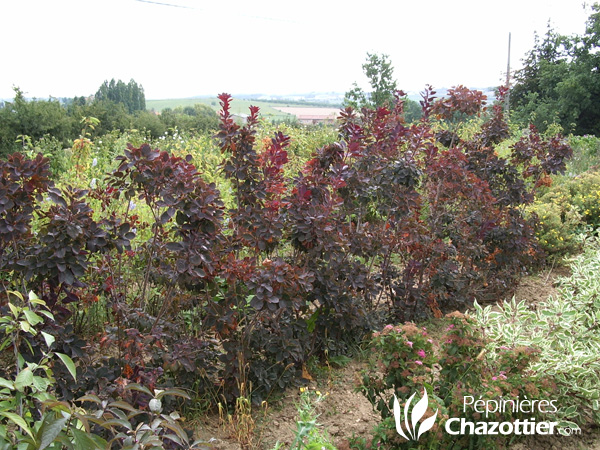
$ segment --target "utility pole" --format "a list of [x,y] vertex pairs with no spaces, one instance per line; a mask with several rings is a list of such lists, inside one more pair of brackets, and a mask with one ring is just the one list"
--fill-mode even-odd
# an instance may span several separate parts
[[509,116],[508,115],[509,111],[510,91],[510,63],[511,41],[511,34],[509,31],[508,44],[508,59],[507,63],[506,82],[507,91],[506,95],[505,104],[505,115]]

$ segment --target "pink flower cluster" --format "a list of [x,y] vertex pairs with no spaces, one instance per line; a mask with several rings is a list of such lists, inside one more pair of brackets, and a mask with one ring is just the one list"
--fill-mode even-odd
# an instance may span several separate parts
[[503,380],[507,379],[507,378],[505,374],[507,372],[503,371],[502,370],[498,376],[494,376],[493,375],[492,380],[495,381],[499,379]]

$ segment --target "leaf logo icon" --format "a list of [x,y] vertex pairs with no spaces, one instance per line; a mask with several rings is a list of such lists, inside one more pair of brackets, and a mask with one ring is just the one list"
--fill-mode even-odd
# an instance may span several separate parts
[[[417,433],[417,425],[424,415],[428,407],[428,396],[425,388],[423,397],[416,403],[410,414],[410,425],[409,422],[409,409],[415,394],[414,392],[407,401],[404,410],[404,414],[402,414],[401,408],[397,398],[394,394],[393,410],[397,432],[405,439],[417,441],[421,435],[433,427],[438,413],[437,409],[434,415],[424,420],[419,427]],[[403,415],[406,431],[406,435],[403,429],[401,421]]]

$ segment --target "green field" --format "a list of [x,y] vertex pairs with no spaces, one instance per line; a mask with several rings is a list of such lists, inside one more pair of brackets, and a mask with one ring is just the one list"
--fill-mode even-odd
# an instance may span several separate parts
[[[274,106],[293,106],[280,103],[271,103],[266,101],[238,99],[234,98],[232,102],[231,111],[234,114],[249,114],[249,106],[253,105],[260,107],[260,114],[264,117],[270,119],[278,119],[283,120],[294,116],[274,109]],[[171,108],[193,106],[196,104],[204,104],[211,107],[216,111],[220,111],[220,101],[215,97],[204,97],[200,98],[165,99],[159,100],[146,100],[146,109],[160,111],[166,108]]]

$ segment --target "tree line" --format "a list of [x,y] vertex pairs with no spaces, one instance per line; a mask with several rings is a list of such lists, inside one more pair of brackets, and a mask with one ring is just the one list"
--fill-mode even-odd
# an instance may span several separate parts
[[[533,48],[526,55],[523,68],[516,72],[510,95],[510,121],[523,126],[531,122],[542,132],[557,124],[565,133],[600,135],[600,5],[594,4],[583,35],[564,36],[549,27],[543,38],[537,37]],[[67,146],[80,134],[82,118],[93,117],[101,120],[95,131],[98,136],[113,130],[139,129],[146,130],[151,137],[158,137],[170,129],[189,130],[205,130],[217,127],[218,117],[212,109],[203,105],[165,110],[159,115],[146,111],[143,87],[132,79],[127,83],[113,80],[104,82],[93,96],[69,99],[27,100],[20,88],[15,88],[15,100],[0,104],[0,158],[22,147],[23,138],[34,140],[50,135]],[[368,54],[363,70],[372,88],[372,92],[364,92],[355,84],[346,94],[344,106],[372,108],[394,103],[396,88],[392,65],[387,55]],[[417,103],[404,99],[407,122],[419,119],[420,108]]]
[[516,72],[510,98],[511,119],[519,123],[532,122],[540,131],[546,131],[552,124],[559,125],[565,132],[580,135],[591,134],[600,136],[600,55],[598,51],[600,44],[600,5],[594,4],[583,35],[564,36],[558,33],[549,26],[543,38],[536,36],[534,48],[529,51],[523,61],[523,68]]
[[[539,131],[545,132],[551,127],[556,127],[566,134],[571,133],[575,135],[600,135],[600,5],[596,3],[592,6],[584,34],[568,36],[559,34],[549,26],[545,34],[541,39],[537,34],[534,46],[526,55],[523,61],[523,68],[513,74],[513,85],[510,91],[510,121],[523,128],[533,123]],[[366,92],[355,83],[345,95],[344,106],[350,106],[356,109],[366,108],[390,107],[397,101],[393,95],[397,92],[397,83],[393,75],[393,65],[388,55],[368,53],[362,68],[372,90]],[[420,109],[418,103],[404,100],[405,114],[408,122],[420,119]]]
[[124,131],[130,129],[145,130],[151,138],[156,138],[173,130],[188,131],[194,130],[203,132],[218,127],[218,116],[209,106],[199,104],[192,107],[168,109],[159,114],[146,110],[145,95],[141,85],[132,80],[127,84],[120,80],[105,81],[94,95],[87,97],[81,96],[68,99],[27,99],[20,88],[14,87],[14,99],[0,104],[0,158],[22,148],[25,140],[38,140],[45,136],[51,136],[61,142],[64,147],[70,147],[81,132],[83,119],[89,117],[98,118],[99,122],[94,131],[95,135],[100,136],[114,130]]

